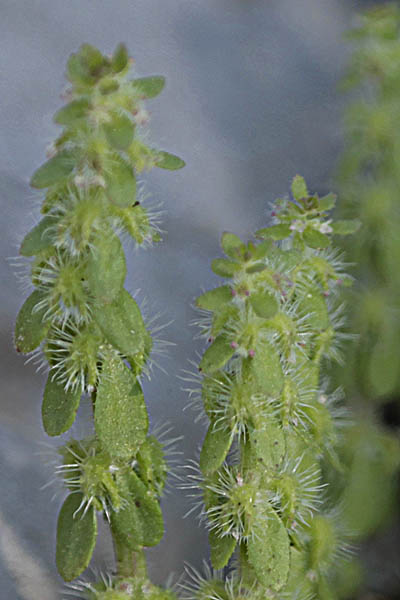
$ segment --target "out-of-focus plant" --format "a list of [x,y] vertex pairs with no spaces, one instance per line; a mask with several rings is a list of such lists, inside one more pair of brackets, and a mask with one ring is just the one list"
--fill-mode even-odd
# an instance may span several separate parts
[[344,85],[357,93],[346,114],[346,148],[341,162],[340,179],[341,197],[340,212],[362,219],[363,227],[359,235],[346,247],[348,259],[355,261],[357,277],[357,303],[351,306],[351,327],[359,332],[360,343],[348,347],[346,388],[352,392],[352,396],[370,400],[374,402],[400,398],[400,355],[398,351],[400,336],[399,300],[400,278],[398,266],[400,255],[400,210],[398,202],[400,183],[400,9],[395,3],[367,11],[361,18],[360,25],[348,35],[355,46]]
[[95,432],[87,439],[72,439],[58,450],[61,463],[57,470],[69,492],[58,517],[56,559],[59,572],[66,581],[75,580],[89,564],[96,540],[98,514],[108,522],[114,542],[117,568],[115,574],[93,583],[85,582],[71,584],[78,596],[91,599],[122,600],[126,599],[171,600],[173,593],[153,585],[147,578],[143,549],[161,541],[164,529],[159,501],[167,474],[163,444],[148,432],[149,423],[141,385],[142,376],[148,372],[152,338],[136,302],[125,288],[126,261],[119,235],[128,234],[140,247],[160,240],[157,217],[143,205],[136,193],[136,174],[154,167],[177,169],[185,164],[176,156],[151,148],[143,141],[141,130],[148,117],[142,101],[156,96],[164,86],[163,77],[129,78],[131,63],[124,45],[119,45],[111,57],[103,56],[95,47],[84,45],[68,60],[67,75],[71,86],[67,92],[68,103],[56,113],[55,120],[64,129],[49,151],[49,160],[34,173],[30,185],[46,191],[42,207],[43,218],[23,240],[20,251],[23,257],[31,257],[31,278],[34,290],[25,302],[17,318],[15,344],[20,353],[40,353],[49,370],[42,406],[43,427],[48,435],[57,436],[67,431],[73,424],[82,395],[91,398]]
[[[400,403],[400,306],[399,302],[400,280],[398,265],[400,254],[400,207],[399,200],[400,176],[400,7],[396,4],[389,4],[366,11],[360,18],[359,25],[348,35],[354,46],[343,87],[353,95],[345,120],[346,146],[341,160],[339,178],[340,199],[339,212],[341,216],[361,219],[363,227],[350,243],[343,242],[346,259],[354,263],[351,272],[356,277],[356,284],[349,294],[349,328],[358,334],[358,340],[345,347],[345,368],[337,373],[337,381],[343,385],[346,394],[353,406],[358,424],[349,430],[342,454],[346,467],[344,475],[336,484],[344,489],[344,513],[347,524],[359,539],[366,537],[387,521],[395,506],[398,487],[396,472],[400,464],[398,437],[380,424],[376,415],[377,407],[387,402]],[[359,510],[359,498],[363,498],[362,510]]]
[[331,221],[330,212],[336,202],[333,194],[321,198],[309,193],[303,179],[297,175],[292,184],[292,199],[277,200],[273,210],[274,224],[256,232],[256,237],[264,241],[245,243],[231,232],[223,234],[221,244],[226,257],[214,259],[212,271],[230,282],[206,292],[196,300],[203,314],[199,324],[209,344],[200,362],[198,399],[202,401],[209,425],[200,456],[200,473],[193,476],[193,486],[200,488],[200,512],[208,526],[212,565],[217,571],[226,567],[233,556],[232,570],[226,579],[215,573],[189,584],[190,597],[200,600],[311,598],[326,600],[345,596],[356,582],[357,570],[347,556],[349,534],[343,526],[340,506],[328,497],[324,469],[342,470],[338,453],[348,419],[340,390],[331,390],[326,377],[327,361],[340,359],[343,321],[342,287],[351,283],[340,254],[331,243],[332,234],[352,234],[359,227],[356,221]]

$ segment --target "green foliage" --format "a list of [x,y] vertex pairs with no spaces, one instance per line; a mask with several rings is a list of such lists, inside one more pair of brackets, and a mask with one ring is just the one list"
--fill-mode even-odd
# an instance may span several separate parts
[[137,198],[136,179],[138,173],[156,166],[171,170],[181,168],[184,162],[174,155],[148,147],[141,138],[146,115],[142,100],[159,94],[164,86],[163,77],[129,78],[130,62],[125,45],[119,45],[111,57],[104,56],[93,46],[86,44],[68,60],[67,75],[72,85],[68,92],[68,103],[56,113],[55,122],[64,128],[49,152],[49,158],[33,175],[31,185],[46,192],[42,207],[43,219],[23,238],[20,253],[31,258],[32,283],[35,289],[22,306],[16,322],[15,341],[18,352],[40,352],[51,369],[44,391],[42,410],[43,427],[48,435],[57,436],[67,431],[74,422],[81,398],[91,397],[94,416],[94,437],[68,442],[59,449],[62,463],[57,470],[70,493],[60,511],[57,530],[56,562],[60,574],[67,582],[75,578],[89,565],[97,535],[97,513],[101,513],[111,525],[119,571],[109,581],[86,586],[87,598],[172,600],[174,594],[151,585],[146,575],[143,547],[157,544],[163,536],[164,526],[159,502],[167,474],[163,445],[148,433],[148,416],[140,382],[152,347],[152,340],[136,302],[125,289],[126,260],[119,234],[128,233],[139,246],[161,239],[152,216]]
[[136,454],[146,437],[148,426],[148,419],[142,391],[139,383],[132,372],[119,357],[110,355],[105,361],[98,385],[95,402],[95,425],[97,434],[105,450],[112,456],[128,459]]
[[[359,26],[348,35],[353,43],[353,52],[344,84],[347,89],[354,89],[354,95],[346,116],[346,147],[341,161],[339,180],[342,201],[339,207],[341,215],[362,220],[363,226],[357,236],[344,246],[350,260],[359,265],[355,272],[358,282],[350,302],[350,319],[352,329],[358,333],[362,342],[349,345],[346,357],[346,388],[353,397],[360,396],[372,402],[380,402],[400,396],[400,359],[397,349],[400,336],[400,324],[397,313],[400,282],[398,271],[400,216],[398,208],[398,193],[400,178],[400,137],[398,123],[400,112],[400,87],[398,75],[400,66],[400,9],[394,2],[369,10],[360,16]],[[338,221],[335,228],[349,227]]]
[[80,514],[81,505],[83,498],[83,494],[70,494],[65,501],[61,509],[58,520],[57,531],[57,546],[56,559],[58,570],[65,581],[70,581],[76,578],[89,564],[95,545],[97,530],[97,522],[96,513],[91,505],[84,514]]
[[63,385],[54,379],[50,373],[45,387],[42,406],[42,418],[44,429],[49,436],[57,436],[63,433],[69,429],[75,420],[77,410],[79,406],[81,395],[81,391],[79,388],[74,390],[65,390]]
[[[296,175],[292,185],[292,199],[277,200],[273,214],[275,223],[255,234],[264,241],[245,244],[235,234],[223,233],[221,244],[227,258],[214,259],[212,270],[223,278],[230,278],[230,283],[206,292],[196,300],[203,313],[201,327],[210,344],[200,362],[204,408],[210,423],[200,455],[201,485],[205,505],[204,512],[208,522],[212,565],[216,570],[226,566],[237,547],[239,564],[220,592],[205,592],[207,585],[214,586],[213,580],[198,585],[195,598],[277,598],[301,597],[336,598],[337,568],[344,563],[340,557],[347,547],[341,524],[347,504],[344,497],[338,499],[338,507],[327,512],[322,509],[326,483],[322,468],[327,466],[340,477],[344,468],[338,457],[342,436],[340,399],[323,386],[326,359],[340,359],[341,323],[340,284],[345,277],[343,266],[331,244],[331,235],[346,235],[356,230],[353,222],[336,225],[328,213],[335,205],[334,195],[320,197],[309,193],[303,179]],[[216,322],[219,333],[214,340]]]
[[398,403],[400,394],[400,362],[398,349],[400,337],[398,312],[400,281],[398,273],[398,259],[400,251],[400,214],[398,208],[398,192],[400,180],[400,137],[398,128],[400,91],[399,79],[400,59],[400,9],[395,2],[368,10],[360,16],[358,25],[349,35],[353,48],[343,88],[353,91],[345,119],[345,149],[341,159],[338,179],[341,201],[338,207],[339,216],[351,219],[332,224],[333,231],[345,234],[355,231],[358,219],[363,223],[356,236],[343,239],[342,246],[349,261],[354,264],[352,271],[356,279],[355,288],[347,293],[349,309],[348,326],[359,337],[345,348],[344,368],[334,376],[354,405],[359,422],[348,430],[340,455],[344,466],[341,477],[332,476],[332,485],[343,500],[343,520],[347,528],[361,541],[374,533],[393,518],[398,496],[399,436],[366,416],[374,412],[374,406],[390,401]]

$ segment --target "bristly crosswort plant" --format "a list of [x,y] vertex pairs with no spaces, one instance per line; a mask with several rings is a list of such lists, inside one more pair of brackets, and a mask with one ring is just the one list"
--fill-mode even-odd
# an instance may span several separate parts
[[351,284],[351,277],[345,273],[341,254],[331,246],[331,236],[352,234],[360,227],[357,221],[333,221],[328,214],[335,205],[335,196],[310,194],[303,179],[296,175],[292,185],[292,199],[277,200],[272,213],[275,224],[257,231],[255,237],[263,241],[245,243],[231,232],[223,234],[221,244],[226,257],[213,260],[212,271],[230,282],[204,293],[196,301],[203,314],[198,323],[209,344],[199,364],[197,398],[202,400],[209,425],[201,451],[199,469],[188,486],[199,489],[201,517],[208,525],[212,566],[218,571],[230,563],[233,568],[224,582],[218,574],[195,578],[186,586],[195,600],[314,598],[325,600],[336,598],[333,570],[346,559],[349,548],[346,532],[341,530],[340,507],[327,503],[325,468],[341,469],[337,451],[346,414],[340,390],[329,391],[329,382],[326,377],[326,359],[339,361],[343,322],[342,287]]
[[58,470],[69,493],[60,510],[57,529],[56,561],[59,573],[68,583],[78,577],[90,562],[97,535],[97,514],[102,515],[110,525],[118,567],[114,575],[104,575],[100,581],[75,583],[71,586],[80,597],[102,599],[143,598],[165,600],[172,598],[173,593],[153,585],[147,578],[143,548],[157,544],[163,536],[164,527],[159,502],[167,475],[163,444],[148,432],[148,417],[140,381],[148,366],[153,341],[136,302],[125,288],[126,262],[120,236],[127,233],[140,247],[160,240],[157,217],[143,205],[136,193],[136,174],[154,167],[175,170],[185,163],[174,155],[150,147],[142,140],[141,127],[148,118],[142,102],[157,95],[164,86],[164,77],[128,78],[132,62],[124,45],[119,45],[109,58],[90,45],[83,45],[68,61],[67,76],[71,86],[67,93],[68,102],[54,117],[64,130],[49,150],[49,160],[36,171],[31,180],[32,187],[46,190],[42,208],[43,218],[23,240],[20,250],[22,256],[32,258],[30,265],[34,290],[22,306],[16,322],[15,343],[18,352],[39,354],[49,366],[42,404],[43,427],[48,435],[57,436],[69,430],[74,421],[82,396],[91,396],[95,434],[88,439],[71,440],[59,449],[60,462]]
[[[185,165],[177,156],[148,147],[139,134],[147,115],[142,100],[156,96],[165,84],[162,77],[128,79],[130,63],[125,47],[120,45],[109,59],[87,44],[68,60],[68,103],[54,118],[64,129],[50,150],[49,160],[34,173],[32,187],[47,190],[42,206],[43,220],[22,240],[21,255],[31,258],[31,277],[34,288],[17,317],[15,340],[18,351],[43,357],[50,369],[42,403],[43,427],[49,436],[62,435],[72,426],[82,395],[91,397],[95,434],[88,439],[72,439],[60,448],[59,472],[69,492],[58,518],[56,560],[60,574],[68,583],[80,576],[90,562],[97,535],[98,512],[109,523],[115,547],[116,569],[95,582],[82,580],[71,584],[73,595],[90,600],[173,600],[175,592],[153,585],[148,579],[143,548],[157,544],[163,535],[163,521],[159,503],[167,473],[163,444],[148,432],[148,417],[140,382],[147,369],[153,341],[136,302],[125,289],[126,261],[119,234],[127,233],[141,246],[160,240],[157,220],[136,197],[136,174],[153,167],[177,169]],[[201,295],[196,304],[204,312],[199,324],[210,343],[200,362],[198,381],[209,425],[201,453],[199,472],[187,483],[201,490],[201,516],[208,522],[213,572],[182,585],[195,600],[336,599],[334,567],[340,566],[348,550],[346,534],[341,525],[340,504],[327,501],[325,470],[341,468],[337,449],[346,417],[340,390],[331,391],[325,373],[326,359],[339,360],[344,313],[339,290],[351,282],[340,254],[331,245],[331,236],[352,234],[359,225],[354,221],[333,221],[329,215],[335,204],[335,196],[310,194],[302,177],[296,176],[292,185],[292,199],[277,200],[272,215],[276,223],[256,232],[257,241],[245,244],[234,234],[224,233],[221,245],[227,257],[214,260],[213,271],[230,282]],[[221,569],[232,567],[224,579]]]

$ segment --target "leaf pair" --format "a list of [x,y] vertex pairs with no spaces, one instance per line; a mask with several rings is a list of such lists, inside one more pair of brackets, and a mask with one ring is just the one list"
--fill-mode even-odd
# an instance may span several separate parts
[[125,545],[132,550],[137,550],[145,546],[153,546],[159,543],[163,536],[164,531],[163,518],[158,500],[150,493],[148,488],[137,475],[134,471],[116,476],[119,487],[125,491],[126,505],[117,512],[113,512],[111,516],[111,524],[112,528]]

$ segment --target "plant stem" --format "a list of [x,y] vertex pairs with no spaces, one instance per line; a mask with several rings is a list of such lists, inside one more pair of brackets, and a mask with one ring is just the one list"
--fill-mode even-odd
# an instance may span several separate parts
[[111,525],[111,533],[112,535],[118,576],[123,577],[132,577],[136,576],[145,578],[147,575],[147,571],[144,551],[140,550],[134,551],[127,547],[119,538],[118,534],[114,531]]

